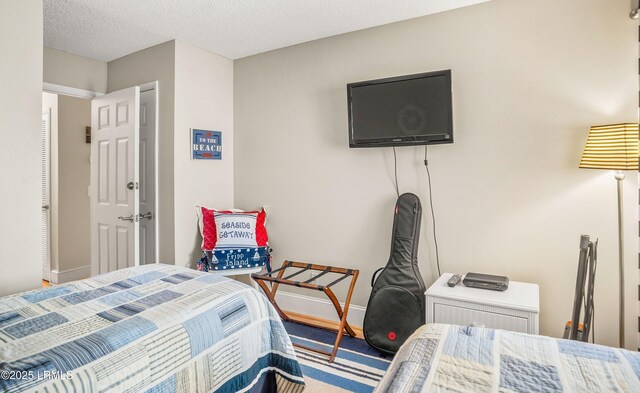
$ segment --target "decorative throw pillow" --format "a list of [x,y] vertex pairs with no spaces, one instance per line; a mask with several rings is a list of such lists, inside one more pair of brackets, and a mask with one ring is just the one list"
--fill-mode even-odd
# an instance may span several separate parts
[[198,210],[200,231],[203,238],[201,247],[203,251],[210,251],[217,249],[264,247],[268,245],[268,237],[265,225],[266,219],[266,212],[264,208],[259,211],[254,211],[246,212],[238,210],[216,210],[199,207]]
[[218,271],[258,267],[266,266],[267,270],[270,271],[270,257],[269,246],[263,247],[246,248],[230,249],[216,249],[212,251],[204,251],[207,270],[214,270]]

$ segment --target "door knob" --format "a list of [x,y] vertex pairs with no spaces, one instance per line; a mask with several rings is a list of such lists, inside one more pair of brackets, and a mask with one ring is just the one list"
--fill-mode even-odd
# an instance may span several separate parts
[[134,188],[134,184],[133,182],[129,182],[128,184],[127,182],[127,187],[129,190],[133,190]]
[[132,215],[124,217],[122,216],[118,216],[118,220],[119,219],[123,221],[127,221],[132,222],[134,221],[134,216]]

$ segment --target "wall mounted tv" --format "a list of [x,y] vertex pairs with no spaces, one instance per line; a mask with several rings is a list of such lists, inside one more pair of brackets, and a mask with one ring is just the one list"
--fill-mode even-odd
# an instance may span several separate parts
[[448,143],[453,143],[452,99],[451,84],[451,70],[438,71],[348,84],[349,146],[353,148],[422,145]]

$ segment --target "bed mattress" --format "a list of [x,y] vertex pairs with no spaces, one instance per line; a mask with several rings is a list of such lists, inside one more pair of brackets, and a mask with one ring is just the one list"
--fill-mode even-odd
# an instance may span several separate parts
[[376,392],[586,392],[640,392],[640,353],[586,343],[491,329],[437,324],[429,324],[418,329],[407,341],[396,355],[386,374],[377,387]]
[[249,286],[221,276],[169,265],[156,264],[124,269],[85,280],[0,298],[0,391],[97,392],[233,392],[254,389],[257,382],[267,374],[275,375],[278,391],[295,392],[304,390],[303,377],[289,338],[278,315],[265,297]]

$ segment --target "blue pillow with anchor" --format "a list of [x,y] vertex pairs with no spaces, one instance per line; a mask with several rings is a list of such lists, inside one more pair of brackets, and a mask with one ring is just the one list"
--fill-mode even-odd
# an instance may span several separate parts
[[237,248],[222,248],[204,252],[203,258],[198,261],[198,270],[207,271],[222,271],[266,266],[268,271],[271,271],[270,262],[270,251],[268,246],[263,247]]

